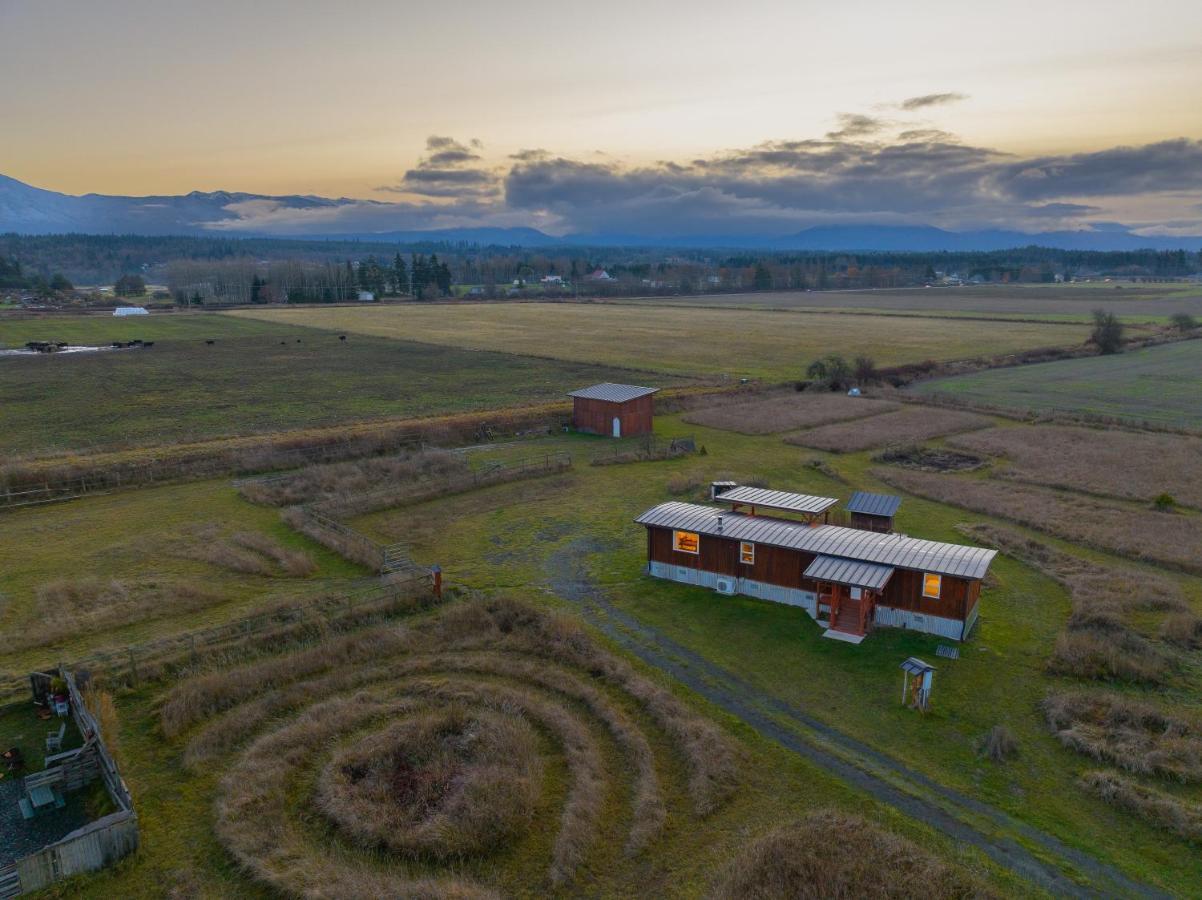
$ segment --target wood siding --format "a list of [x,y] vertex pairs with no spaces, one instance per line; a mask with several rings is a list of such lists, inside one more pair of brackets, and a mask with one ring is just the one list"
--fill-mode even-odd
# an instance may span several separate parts
[[651,433],[653,429],[654,396],[649,394],[621,403],[578,397],[573,398],[573,426],[577,431],[608,436],[612,435],[612,421],[616,416],[621,421],[621,436],[625,437]]
[[[699,555],[674,551],[672,529],[648,527],[648,560],[725,575],[748,578],[769,584],[817,592],[818,584],[802,575],[814,559],[814,554],[759,544],[755,544],[755,563],[751,566],[740,561],[738,540],[706,535],[700,535]],[[980,582],[944,575],[941,584],[941,596],[937,599],[922,597],[923,572],[898,568],[876,601],[880,605],[964,621],[979,599]]]
[[852,512],[850,516],[850,527],[876,532],[888,533],[893,531],[893,517],[878,516]]

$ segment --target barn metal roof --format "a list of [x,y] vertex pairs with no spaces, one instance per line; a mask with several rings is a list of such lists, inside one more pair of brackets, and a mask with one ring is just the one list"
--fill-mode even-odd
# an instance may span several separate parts
[[893,517],[901,503],[901,498],[893,495],[878,494],[860,491],[856,491],[852,496],[846,507],[849,512],[882,517]]
[[812,526],[805,523],[759,516],[750,516],[702,505],[671,501],[659,505],[645,512],[635,520],[638,524],[693,531],[703,534],[759,543],[807,552],[971,579],[983,578],[997,550],[918,539],[896,534],[886,534],[831,525]]
[[819,581],[824,581],[876,590],[883,589],[895,571],[893,567],[819,554],[804,572],[804,576]]
[[898,667],[910,674],[922,674],[928,671],[935,671],[935,667],[916,657],[910,657]]
[[739,486],[724,491],[715,498],[717,502],[728,503],[736,503],[808,514],[820,514],[838,503],[838,499],[743,486]]
[[602,383],[568,393],[568,396],[586,399],[592,399],[620,403],[658,392],[658,388],[612,383]]

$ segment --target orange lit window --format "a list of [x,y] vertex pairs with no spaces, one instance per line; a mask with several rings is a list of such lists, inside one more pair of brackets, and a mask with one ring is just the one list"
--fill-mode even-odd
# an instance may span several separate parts
[[751,542],[740,542],[740,559],[743,564],[753,565],[755,561],[755,545]]
[[939,599],[941,594],[941,575],[929,573],[925,573],[923,583],[923,596],[927,598]]
[[674,531],[674,549],[679,552],[689,553],[695,555],[699,553],[699,537],[697,533],[684,531]]

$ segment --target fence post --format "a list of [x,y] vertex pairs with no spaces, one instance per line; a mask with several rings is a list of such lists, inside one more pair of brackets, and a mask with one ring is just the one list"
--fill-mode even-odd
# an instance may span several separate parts
[[137,685],[139,681],[134,647],[130,646],[127,648],[129,660],[131,683]]

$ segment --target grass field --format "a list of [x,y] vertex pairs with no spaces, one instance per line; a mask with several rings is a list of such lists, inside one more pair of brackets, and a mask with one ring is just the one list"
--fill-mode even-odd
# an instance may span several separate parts
[[1039,285],[1029,284],[835,291],[771,292],[708,295],[613,302],[755,309],[867,311],[879,311],[900,314],[1019,318],[1074,319],[1087,320],[1098,307],[1134,322],[1163,322],[1176,312],[1186,312],[1202,319],[1202,289],[1197,285],[1173,284],[1115,284],[1099,282],[1063,285]]
[[0,342],[18,347],[28,340],[62,340],[85,345],[137,338],[155,341],[155,347],[84,355],[0,357],[0,452],[14,454],[185,441],[391,417],[426,416],[562,399],[566,391],[598,381],[636,381],[640,375],[599,366],[353,335],[341,342],[339,333],[229,316],[179,315],[149,316],[137,321],[98,316],[0,322]]
[[[944,783],[962,789],[1163,885],[1183,885],[1202,874],[1202,865],[1192,854],[1077,789],[1074,778],[1090,763],[1057,745],[1038,711],[1041,698],[1059,682],[1043,670],[1070,606],[1065,590],[1051,579],[1004,556],[995,563],[993,584],[984,593],[981,627],[957,662],[940,661],[935,712],[926,718],[915,716],[896,703],[897,662],[910,655],[933,659],[937,638],[880,629],[857,648],[821,639],[819,628],[797,609],[650,579],[644,573],[644,537],[631,520],[646,507],[670,497],[668,481],[679,478],[699,485],[731,473],[741,480],[758,478],[775,487],[846,498],[854,488],[889,490],[872,477],[869,452],[823,458],[849,483],[833,480],[801,464],[815,453],[784,445],[778,437],[747,437],[661,418],[662,433],[694,432],[708,455],[667,462],[576,469],[572,475],[501,487],[360,518],[355,525],[384,540],[412,539],[421,557],[436,560],[474,587],[539,585],[563,598],[575,590],[564,582],[564,568],[579,564],[617,607],[753,683],[770,696],[796,705]],[[898,529],[912,536],[964,542],[953,526],[982,517],[943,505],[907,496],[898,519]],[[977,755],[977,742],[995,724],[1005,724],[1021,744],[1019,762],[999,766]],[[1171,693],[1181,703],[1202,685],[1196,670],[1175,680]],[[578,453],[589,452],[596,442],[566,438],[550,442]]]
[[1090,357],[981,372],[920,383],[909,389],[919,396],[943,396],[986,406],[1120,418],[1180,428],[1202,429],[1202,406],[1198,399],[1202,392],[1202,340],[1190,340],[1109,356]]
[[593,364],[652,369],[674,375],[722,375],[784,381],[803,377],[806,365],[815,358],[832,353],[869,355],[881,366],[999,354],[1038,347],[1080,344],[1088,334],[1079,326],[1005,322],[971,322],[948,319],[908,319],[714,309],[682,309],[660,306],[637,307],[599,304],[520,304],[408,305],[374,308],[239,310],[231,316],[480,350],[500,350]]

